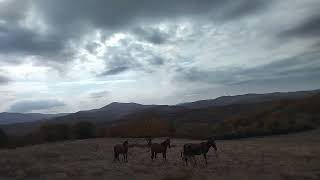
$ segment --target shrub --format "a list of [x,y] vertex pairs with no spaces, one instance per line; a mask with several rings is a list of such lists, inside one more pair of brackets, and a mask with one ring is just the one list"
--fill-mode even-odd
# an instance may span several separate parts
[[93,123],[89,122],[78,122],[80,123],[76,123],[73,127],[73,133],[75,138],[78,139],[86,139],[95,137],[96,131],[96,127]]

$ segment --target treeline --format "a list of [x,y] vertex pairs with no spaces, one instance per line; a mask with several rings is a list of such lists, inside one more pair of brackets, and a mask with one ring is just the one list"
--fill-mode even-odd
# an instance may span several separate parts
[[[131,119],[131,120],[113,127],[108,130],[108,136],[119,136],[142,137],[149,136],[153,137],[162,136],[166,136],[182,138],[193,138],[198,139],[210,137],[214,137],[218,139],[228,139],[252,137],[279,134],[284,134],[308,130],[316,128],[320,126],[320,112],[317,107],[320,107],[320,96],[316,96],[298,101],[284,100],[263,104],[248,113],[241,113],[231,114],[218,121],[208,121],[206,122],[193,120],[191,121],[183,121],[167,120],[154,114],[153,115],[139,116],[140,119]],[[212,111],[213,115],[218,110],[214,108],[212,110],[208,108],[208,112]]]
[[55,123],[45,124],[41,125],[39,129],[35,131],[24,136],[13,136],[7,135],[4,131],[0,129],[0,148],[12,148],[30,145],[40,144],[50,142],[55,142],[68,140],[83,139],[94,138],[99,137],[99,130],[96,125],[90,122],[79,122],[74,124],[59,123]]

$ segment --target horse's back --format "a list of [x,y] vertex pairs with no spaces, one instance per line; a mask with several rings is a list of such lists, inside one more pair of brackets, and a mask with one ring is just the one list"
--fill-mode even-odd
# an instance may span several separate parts
[[162,144],[154,143],[152,144],[151,145],[151,151],[154,152],[162,152],[163,150],[162,146],[160,145]]
[[114,146],[114,152],[120,153],[124,153],[126,150],[123,145],[119,144],[118,144]]
[[200,155],[202,152],[201,144],[200,144],[186,143],[188,144],[184,144],[184,149],[183,147],[184,154],[189,155]]

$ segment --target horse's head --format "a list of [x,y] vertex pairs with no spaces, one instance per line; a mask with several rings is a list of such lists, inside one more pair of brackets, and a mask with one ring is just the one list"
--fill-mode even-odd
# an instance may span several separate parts
[[127,140],[123,142],[123,146],[128,146],[128,140]]
[[209,146],[212,146],[216,152],[217,150],[217,148],[214,138],[210,137],[212,138],[209,138],[207,142]]

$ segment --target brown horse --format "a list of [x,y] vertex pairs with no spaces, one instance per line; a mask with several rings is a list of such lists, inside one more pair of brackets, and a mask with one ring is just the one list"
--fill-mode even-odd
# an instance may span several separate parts
[[151,157],[152,161],[154,159],[156,159],[157,155],[157,153],[162,153],[163,155],[163,159],[166,160],[166,155],[167,147],[171,148],[170,147],[170,139],[166,139],[165,141],[159,144],[160,143],[152,143],[151,146]]
[[181,157],[183,157],[186,163],[187,166],[188,164],[188,157],[193,157],[193,159],[195,155],[200,155],[202,154],[205,160],[205,161],[207,165],[207,157],[206,155],[210,148],[211,147],[213,147],[216,153],[217,151],[217,147],[213,138],[211,138],[206,141],[207,142],[202,142],[198,144],[191,144],[193,143],[184,144],[183,148],[183,152],[181,152]]
[[122,143],[124,144],[118,144],[114,146],[114,160],[116,160],[120,161],[119,156],[119,154],[122,154],[123,156],[124,161],[127,162],[128,162],[127,156],[128,152],[128,140],[127,140]]

